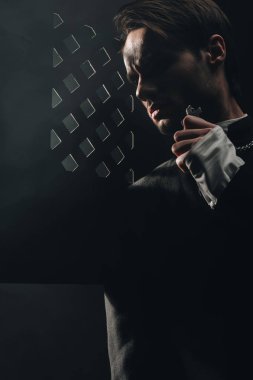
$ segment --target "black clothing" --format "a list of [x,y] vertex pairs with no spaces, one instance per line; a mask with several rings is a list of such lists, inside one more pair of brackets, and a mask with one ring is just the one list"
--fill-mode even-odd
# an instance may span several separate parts
[[[173,158],[154,169],[150,174],[133,184],[116,204],[119,235],[118,241],[114,248],[114,261],[107,266],[104,276],[107,319],[109,352],[113,380],[147,380],[151,379],[196,380],[240,379],[252,377],[251,356],[248,345],[252,340],[252,326],[251,297],[252,293],[251,240],[253,209],[253,148],[238,154],[247,162],[240,169],[219,199],[215,210],[210,208],[199,192],[197,185],[190,174],[180,172]],[[253,120],[247,116],[229,127],[228,136],[235,145],[243,145],[253,140]]]

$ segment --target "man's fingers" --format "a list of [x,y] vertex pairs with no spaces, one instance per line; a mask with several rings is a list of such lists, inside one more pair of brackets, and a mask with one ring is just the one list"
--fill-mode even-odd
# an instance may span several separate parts
[[174,135],[174,140],[177,142],[184,140],[193,139],[197,137],[203,136],[207,134],[211,129],[212,128],[205,128],[203,129],[192,129],[188,130],[186,129],[177,131]]
[[185,159],[187,156],[189,152],[188,151],[186,152],[178,157],[177,156],[176,162],[177,166],[184,172],[188,171],[187,170],[187,168],[185,164]]
[[177,131],[174,135],[175,144],[173,144],[171,149],[173,153],[177,156],[176,163],[183,172],[187,172],[187,168],[185,164],[185,159],[189,152],[192,146],[204,137],[208,133],[209,133],[211,129],[215,128],[217,125],[211,123],[199,117],[193,116],[188,114],[182,121],[183,130]]
[[197,138],[186,140],[181,141],[174,144],[173,144],[171,149],[173,154],[177,156],[179,156],[188,151],[191,149],[192,145],[199,141],[202,138],[200,137]]
[[200,129],[209,128],[211,129],[217,126],[218,125],[209,122],[199,117],[194,116],[190,115],[186,115],[182,121],[182,125],[184,129]]

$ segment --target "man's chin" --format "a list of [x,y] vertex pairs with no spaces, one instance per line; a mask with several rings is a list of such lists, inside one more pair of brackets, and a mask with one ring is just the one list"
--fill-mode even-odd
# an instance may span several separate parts
[[173,120],[170,118],[166,118],[168,119],[162,119],[154,123],[158,129],[160,133],[164,135],[173,136],[176,131],[180,129],[181,125],[179,121]]

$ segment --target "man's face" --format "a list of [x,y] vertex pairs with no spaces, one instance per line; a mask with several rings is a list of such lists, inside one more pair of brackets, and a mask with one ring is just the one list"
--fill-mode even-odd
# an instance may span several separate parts
[[128,35],[123,50],[123,57],[129,81],[136,86],[136,95],[141,101],[153,122],[163,134],[170,134],[181,128],[180,122],[185,115],[185,109],[190,104],[194,107],[200,106],[205,108],[205,104],[210,101],[210,97],[214,92],[211,73],[209,68],[205,60],[205,54],[201,50],[199,56],[194,55],[190,50],[182,47],[175,39],[171,38],[166,40],[156,33],[144,27],[131,31]]

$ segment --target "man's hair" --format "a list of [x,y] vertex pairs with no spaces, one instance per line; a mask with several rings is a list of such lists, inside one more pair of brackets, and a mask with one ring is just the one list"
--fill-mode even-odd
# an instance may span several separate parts
[[114,18],[114,22],[118,33],[121,49],[124,45],[128,34],[132,30],[142,27],[146,27],[159,34],[166,39],[170,35],[176,38],[186,47],[198,54],[201,48],[207,46],[210,36],[217,33],[223,37],[226,45],[227,55],[225,62],[225,73],[232,95],[240,101],[241,95],[241,91],[239,81],[238,67],[234,47],[231,24],[227,17],[216,3],[212,0],[140,0],[131,2],[121,7]]

